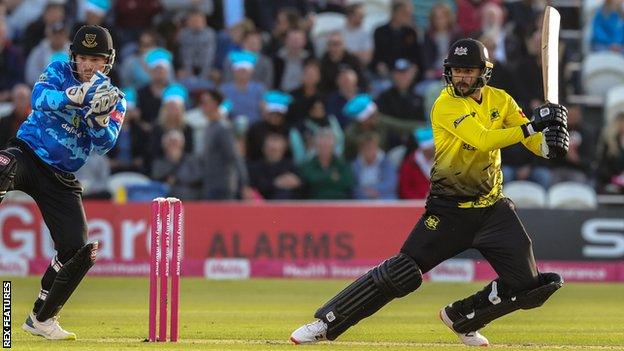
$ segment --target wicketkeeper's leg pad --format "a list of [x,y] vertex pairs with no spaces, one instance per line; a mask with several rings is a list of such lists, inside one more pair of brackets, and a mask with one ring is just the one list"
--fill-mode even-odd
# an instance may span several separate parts
[[42,322],[56,315],[67,301],[81,281],[95,262],[98,246],[98,242],[93,242],[87,244],[77,251],[73,257],[63,265],[57,261],[53,263],[54,269],[58,268],[56,276],[44,303],[36,314],[37,320]]
[[467,333],[479,330],[495,319],[520,309],[532,309],[540,306],[556,291],[563,286],[563,279],[558,273],[540,273],[539,277],[540,285],[536,288],[515,293],[507,291],[498,279],[493,281],[482,290],[467,298],[453,303],[445,309],[446,313],[453,322],[453,329],[459,333]]
[[0,150],[0,203],[8,191],[12,189],[15,175],[17,167],[16,152],[21,152],[15,148],[11,148],[6,150]]
[[386,260],[359,278],[343,290],[323,306],[316,311],[315,317],[324,321],[328,326],[326,337],[330,340],[334,340],[351,326],[356,324],[362,319],[371,315],[395,298],[402,297],[416,290],[422,284],[422,274],[418,266],[412,258],[407,255],[401,253]]

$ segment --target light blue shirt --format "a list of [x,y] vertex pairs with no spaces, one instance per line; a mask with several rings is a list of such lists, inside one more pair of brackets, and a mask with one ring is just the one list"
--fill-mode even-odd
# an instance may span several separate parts
[[85,117],[88,107],[79,108],[72,105],[64,92],[67,88],[81,84],[73,75],[71,63],[56,61],[49,64],[33,88],[31,103],[32,111],[20,128],[17,133],[17,137],[27,143],[38,156],[49,165],[64,172],[75,172],[83,166],[92,150],[101,155],[109,151],[114,145],[118,136],[126,110],[126,100],[121,98],[110,117],[110,121],[107,127],[101,127],[97,124],[92,128],[88,126]]

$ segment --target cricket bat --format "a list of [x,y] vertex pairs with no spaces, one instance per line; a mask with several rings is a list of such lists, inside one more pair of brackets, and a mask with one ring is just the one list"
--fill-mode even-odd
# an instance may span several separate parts
[[560,25],[560,13],[554,8],[548,5],[545,10],[541,35],[541,55],[544,95],[545,101],[557,104],[559,95],[558,90],[559,84],[558,80],[559,46],[558,48]]

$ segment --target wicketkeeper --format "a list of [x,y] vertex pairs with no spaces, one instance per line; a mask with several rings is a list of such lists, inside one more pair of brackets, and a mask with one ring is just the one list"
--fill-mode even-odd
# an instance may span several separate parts
[[388,259],[359,278],[317,310],[315,316],[319,320],[303,326],[293,332],[290,339],[295,343],[312,343],[322,340],[333,340],[362,319],[371,315],[395,298],[403,297],[421,286],[422,275],[444,261],[470,248],[478,249],[498,274],[498,278],[486,285],[481,291],[443,307],[438,314],[442,322],[455,332],[463,343],[470,346],[487,346],[490,342],[478,331],[491,321],[519,309],[531,309],[542,305],[564,283],[557,273],[540,273],[536,267],[531,241],[517,215],[513,202],[503,195],[500,149],[519,142],[538,156],[550,159],[564,156],[568,149],[567,110],[563,105],[546,103],[534,111],[531,120],[527,119],[514,100],[505,91],[487,86],[493,65],[483,44],[473,39],[461,39],[451,46],[444,64],[446,88],[442,90],[433,107],[431,117],[435,148],[434,164],[431,173],[431,185],[425,212],[408,237],[397,255]]
[[102,155],[112,148],[117,138],[124,117],[126,104],[122,94],[117,87],[113,86],[107,76],[114,64],[115,52],[110,34],[104,27],[87,25],[79,28],[70,47],[70,62],[52,62],[41,75],[38,82],[34,85],[32,97],[32,112],[18,130],[17,137],[10,141],[7,149],[0,150],[0,202],[8,191],[20,190],[30,195],[38,205],[55,245],[57,251],[41,280],[41,289],[32,310],[22,327],[25,331],[50,339],[76,339],[76,335],[61,328],[58,322],[58,313],[95,261],[98,242],[87,243],[87,224],[82,201],[82,188],[73,173],[83,166],[92,151]]

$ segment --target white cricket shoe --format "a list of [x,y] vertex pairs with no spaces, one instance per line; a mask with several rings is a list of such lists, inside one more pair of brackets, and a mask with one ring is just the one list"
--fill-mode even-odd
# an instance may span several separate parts
[[58,324],[58,316],[53,317],[43,322],[38,321],[33,313],[31,312],[22,326],[22,329],[34,335],[41,336],[49,340],[76,340],[76,334],[65,330]]
[[466,333],[459,333],[455,331],[452,327],[453,323],[446,313],[445,308],[442,308],[439,313],[439,317],[443,323],[453,331],[460,339],[465,345],[470,346],[481,346],[485,347],[489,346],[489,342],[487,338],[482,335],[477,331],[470,332]]
[[326,323],[321,320],[316,320],[316,321],[302,326],[294,331],[291,335],[290,340],[295,344],[308,344],[315,343],[319,341],[327,340],[326,334],[328,327]]

